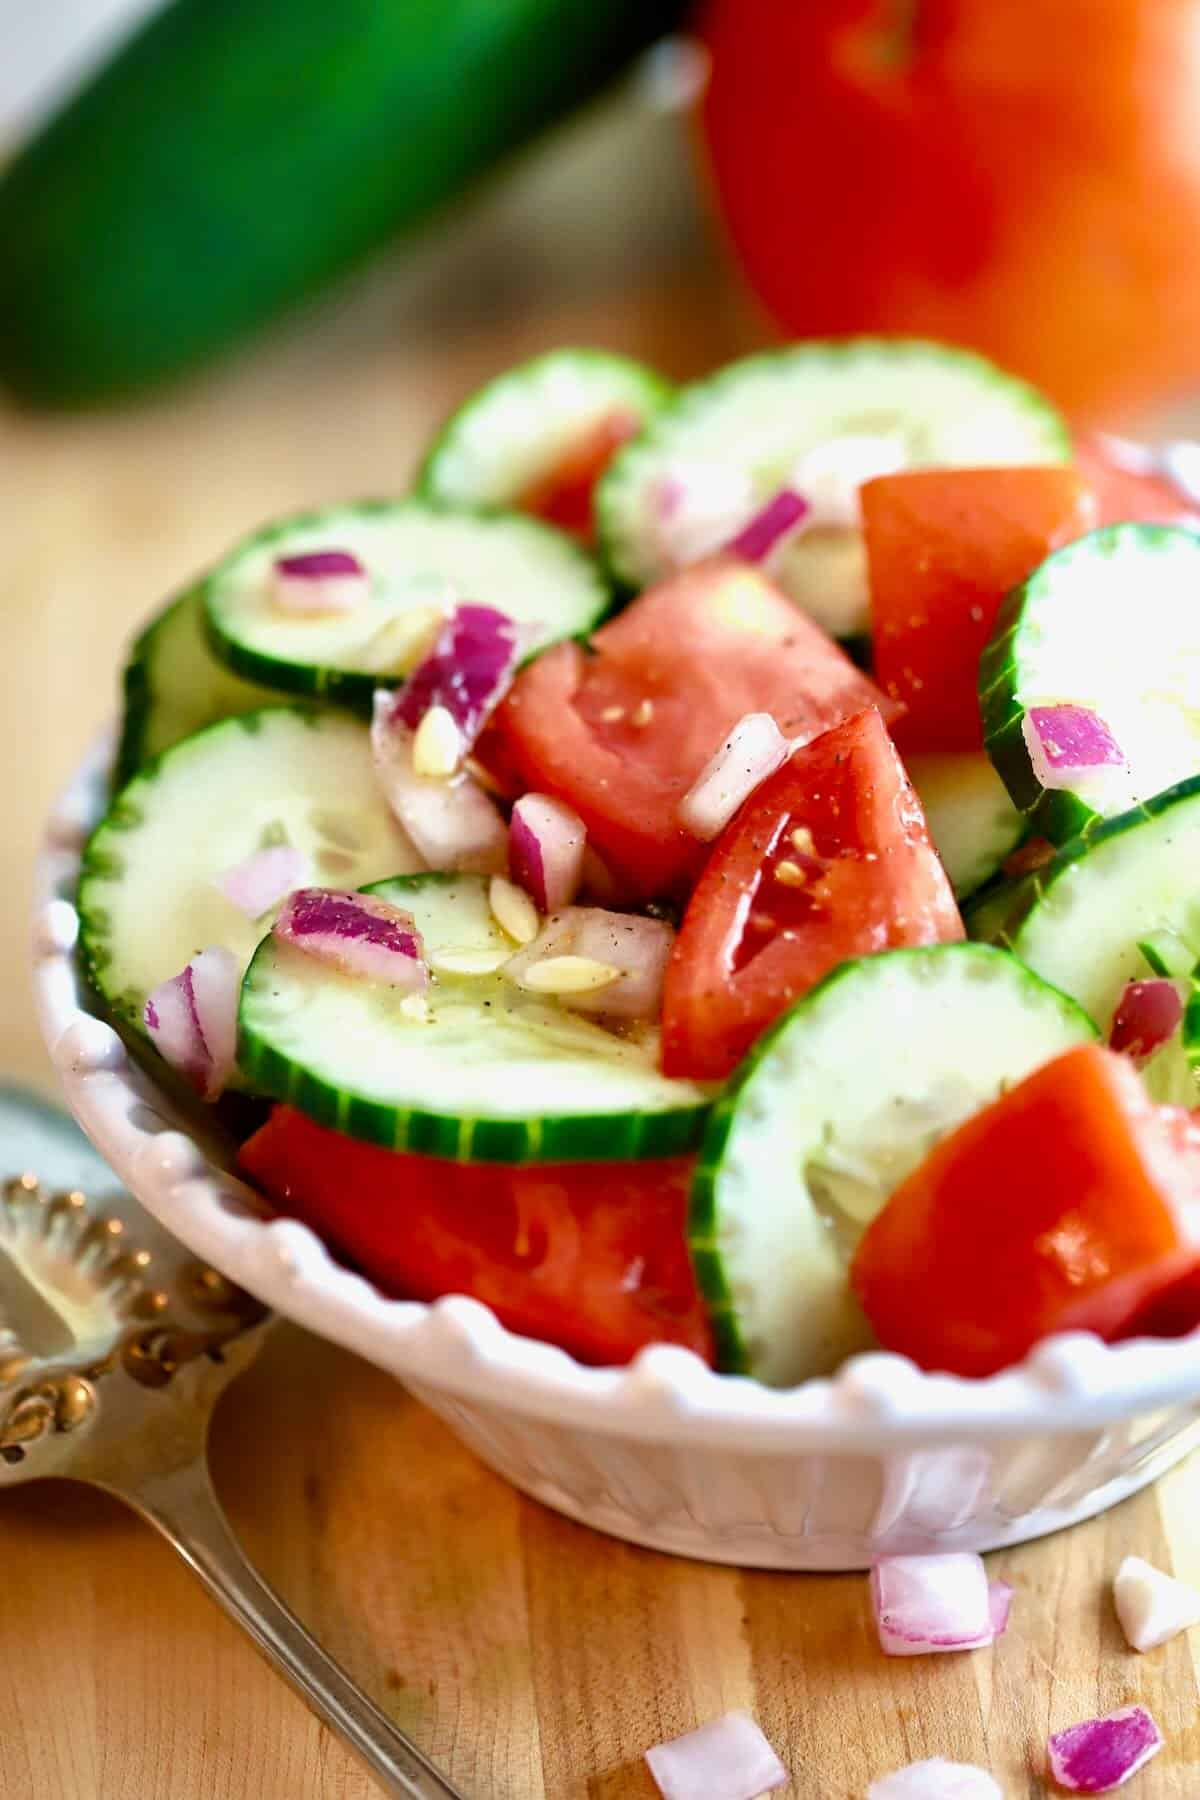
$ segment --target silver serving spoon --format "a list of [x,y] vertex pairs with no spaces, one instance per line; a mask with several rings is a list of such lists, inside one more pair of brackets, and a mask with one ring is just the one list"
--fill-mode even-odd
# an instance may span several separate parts
[[206,1454],[209,1419],[224,1388],[253,1361],[272,1320],[258,1302],[194,1259],[118,1188],[92,1202],[78,1188],[53,1193],[27,1174],[0,1186],[0,1487],[51,1476],[87,1482],[128,1503],[163,1534],[215,1598],[327,1724],[357,1752],[387,1792],[414,1800],[465,1800],[463,1796],[351,1681],[254,1570],[236,1542],[211,1485]]

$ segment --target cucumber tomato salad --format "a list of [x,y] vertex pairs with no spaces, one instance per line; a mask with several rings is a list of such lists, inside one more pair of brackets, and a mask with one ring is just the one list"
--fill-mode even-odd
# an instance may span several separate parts
[[1184,494],[1101,444],[1077,445],[1042,396],[973,355],[917,340],[842,340],[762,353],[680,389],[623,356],[559,350],[499,376],[438,433],[409,496],[303,513],[258,530],[169,603],[133,646],[111,807],[88,843],[79,887],[80,955],[99,1002],[159,1072],[244,1123],[241,1166],[281,1211],[301,1217],[388,1293],[477,1296],[507,1324],[593,1362],[620,1363],[654,1340],[685,1345],[721,1369],[793,1384],[874,1343],[963,1376],[991,1373],[1055,1330],[1182,1333],[1200,1322],[1200,997],[1200,534]]

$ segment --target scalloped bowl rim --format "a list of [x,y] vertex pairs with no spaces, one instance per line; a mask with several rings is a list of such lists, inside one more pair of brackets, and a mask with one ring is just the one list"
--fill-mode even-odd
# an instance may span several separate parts
[[123,1181],[154,1216],[190,1248],[280,1313],[406,1380],[555,1423],[661,1444],[792,1454],[1095,1429],[1146,1410],[1200,1400],[1200,1334],[1172,1340],[1139,1339],[1109,1346],[1087,1332],[1046,1339],[1018,1365],[980,1381],[922,1372],[899,1355],[873,1351],[851,1358],[834,1376],[774,1390],[750,1378],[717,1374],[690,1351],[670,1345],[650,1346],[625,1368],[587,1367],[552,1345],[510,1333],[482,1303],[456,1295],[429,1304],[385,1298],[364,1278],[340,1265],[313,1231],[294,1219],[264,1217],[261,1197],[230,1173],[219,1147],[129,1052],[113,1028],[91,1011],[74,955],[79,921],[71,902],[86,834],[101,812],[112,739],[107,735],[90,750],[50,813],[36,867],[32,986],[42,1033],[74,1116]]

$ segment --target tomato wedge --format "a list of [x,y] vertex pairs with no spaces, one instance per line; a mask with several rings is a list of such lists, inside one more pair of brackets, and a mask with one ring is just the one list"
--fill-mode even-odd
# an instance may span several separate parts
[[1114,462],[1101,440],[1089,438],[1076,446],[1076,464],[1096,495],[1101,525],[1129,521],[1171,524],[1200,525],[1200,515],[1170,482],[1158,476],[1133,473]]
[[514,1166],[446,1163],[439,1159],[396,1153],[344,1137],[286,1106],[277,1106],[266,1124],[241,1148],[240,1164],[284,1214],[301,1218],[391,1295],[428,1300],[452,1293],[469,1295],[490,1306],[509,1329],[557,1344],[585,1362],[626,1363],[645,1345],[663,1341],[685,1346],[712,1362],[711,1336],[686,1249],[685,1222],[693,1158],[676,1158],[629,1163]]
[[1080,472],[1062,467],[918,470],[874,479],[863,485],[861,500],[869,570],[875,671],[886,692],[908,709],[896,729],[896,742],[906,750],[951,751],[982,749],[983,739],[977,688],[978,665],[1003,597],[1056,549],[1091,530],[1098,518],[1094,498]]
[[616,409],[598,421],[565,452],[553,469],[530,484],[517,500],[517,506],[590,544],[594,537],[593,499],[595,486],[618,449],[641,429],[641,421],[635,413]]
[[1200,1263],[1200,1128],[1179,1108],[1154,1106],[1128,1060],[1099,1045],[1085,1045],[1044,1066],[952,1133],[895,1192],[864,1235],[852,1264],[853,1286],[881,1343],[927,1368],[972,1376],[986,1375],[1017,1361],[1040,1339],[1059,1330],[1083,1329],[1109,1339],[1155,1323],[1155,1299],[1171,1297],[1158,1322],[1177,1311]]
[[889,716],[898,711],[820,629],[755,567],[722,556],[698,564],[647,592],[594,634],[589,651],[565,642],[544,653],[520,675],[498,713],[492,735],[497,763],[528,787],[560,798],[576,809],[626,900],[685,894],[698,874],[707,851],[677,823],[678,803],[737,721],[749,712],[770,712],[786,735],[806,741],[867,705],[876,704]]
[[722,834],[691,898],[667,969],[663,1009],[663,1067],[670,1074],[716,1079],[727,1076],[769,1023],[841,961],[883,950],[962,938],[963,927],[945,871],[930,841],[919,803],[878,712],[871,707],[812,741],[757,790]]

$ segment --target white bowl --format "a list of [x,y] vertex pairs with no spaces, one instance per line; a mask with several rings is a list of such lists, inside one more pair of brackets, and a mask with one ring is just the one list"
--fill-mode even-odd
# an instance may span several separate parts
[[75,964],[78,919],[71,901],[86,832],[103,807],[105,754],[101,748],[83,766],[51,817],[39,866],[33,980],[42,1029],[73,1113],[120,1177],[150,1211],[194,1251],[274,1308],[396,1375],[490,1465],[519,1488],[573,1518],[636,1543],[719,1562],[793,1570],[861,1568],[882,1552],[998,1547],[1039,1536],[1097,1513],[1144,1486],[1193,1447],[1200,1429],[1200,1338],[1105,1345],[1086,1333],[1043,1343],[1019,1366],[982,1382],[923,1374],[903,1358],[881,1353],[856,1356],[834,1377],[782,1392],[709,1371],[694,1354],[668,1345],[646,1349],[628,1369],[585,1368],[558,1349],[507,1332],[484,1305],[460,1296],[426,1304],[390,1300],[336,1262],[313,1232],[296,1221],[270,1218],[259,1196],[229,1173],[233,1146],[215,1137],[206,1119],[182,1112],[92,1009]]

